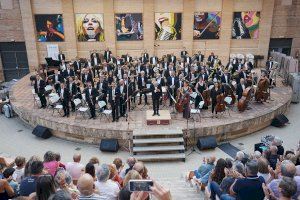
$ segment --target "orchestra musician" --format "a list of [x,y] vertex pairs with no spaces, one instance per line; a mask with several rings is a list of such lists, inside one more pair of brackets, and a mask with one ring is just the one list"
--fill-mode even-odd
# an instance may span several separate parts
[[72,76],[73,78],[75,75],[74,71],[71,67],[70,64],[67,64],[67,68],[64,70],[62,74],[65,79],[68,77]]
[[168,62],[170,62],[174,64],[175,66],[176,62],[176,56],[174,56],[174,52],[173,54],[172,52],[168,59]]
[[221,77],[221,83],[228,84],[230,83],[231,79],[230,73],[229,73],[227,69],[226,69]]
[[181,54],[181,58],[183,58],[189,53],[186,51],[186,47],[183,47],[183,51],[182,49],[180,56]]
[[[104,75],[100,75],[99,81],[96,84],[96,88],[99,94],[98,102],[99,101],[104,101],[107,105],[107,99],[106,101],[107,97],[108,87],[108,82],[105,78]],[[104,110],[106,107],[105,105]]]
[[71,77],[68,77],[66,83],[66,87],[68,88],[70,96],[70,99],[72,112],[75,112],[75,107],[74,100],[77,93],[77,87],[73,80],[73,77],[69,76]]
[[127,94],[127,87],[126,87],[123,79],[120,79],[119,81],[119,85],[117,87],[120,92],[119,109],[120,107],[120,117],[124,117],[126,113],[126,108],[127,108],[126,104]]
[[241,78],[240,81],[241,82],[237,84],[236,94],[238,97],[238,102],[242,97],[244,89],[245,91],[246,85],[245,87],[245,82],[244,78]]
[[195,91],[197,94],[197,96],[195,100],[195,108],[198,108],[199,106],[200,101],[203,101],[202,94],[205,89],[206,91],[206,85],[202,77],[200,76],[197,83],[195,87]]
[[105,60],[107,63],[111,61],[112,52],[108,49],[110,48],[106,48],[105,52],[104,50],[104,55],[103,55]]
[[160,116],[159,111],[159,104],[160,98],[162,95],[162,90],[161,85],[157,83],[158,82],[154,80],[151,85],[150,87],[152,94],[153,109],[153,113],[152,117],[153,116],[157,115]]
[[56,69],[55,68],[54,73],[51,77],[52,83],[54,86],[56,92],[57,94],[60,88],[60,83],[64,82],[64,79],[62,75],[58,73],[60,72]]
[[140,91],[140,97],[138,105],[140,105],[141,104],[142,94],[144,94],[144,97],[145,105],[149,105],[147,101],[147,94],[142,92],[144,91],[143,90],[147,88],[148,79],[145,75],[145,72],[143,71],[141,71],[141,73],[139,77],[138,78],[138,88]]
[[81,65],[80,60],[76,55],[76,57],[72,65],[73,65],[73,68],[76,75],[80,77],[81,73]]
[[88,105],[91,115],[90,119],[96,119],[95,107],[96,105],[96,98],[98,95],[97,89],[93,87],[92,88],[92,84],[91,81],[87,81],[86,84],[87,86],[84,91],[86,99],[86,101],[88,104]]
[[62,106],[63,106],[64,113],[63,117],[69,117],[70,111],[69,105],[70,99],[70,92],[67,86],[66,88],[65,85],[62,81],[62,83],[60,83],[60,89],[58,94],[59,94],[61,102],[62,102]]
[[89,69],[83,69],[82,80],[82,82],[86,88],[88,82],[90,82],[93,87],[94,85],[93,77],[92,75],[89,71]]
[[108,93],[109,95],[109,101],[110,105],[111,105],[113,122],[117,121],[118,123],[119,117],[119,107],[120,97],[120,93],[119,88],[116,87],[116,83],[114,82],[112,82],[111,86]]
[[168,94],[169,92],[170,106],[174,105],[173,104],[173,101],[171,97],[172,95],[174,99],[176,98],[176,94],[178,83],[177,85],[178,81],[177,77],[175,77],[175,72],[173,71],[171,71],[171,76],[167,78]]
[[47,104],[47,102],[45,96],[45,81],[41,79],[40,75],[38,74],[37,73],[36,78],[34,85],[34,88],[35,92],[38,96],[40,100],[41,104],[41,108],[46,108]]
[[99,53],[95,52],[97,51],[95,49],[91,54],[90,56],[91,64],[94,76],[97,74],[99,78],[99,67],[101,62],[100,58]]
[[188,119],[190,118],[190,95],[191,89],[189,85],[189,82],[188,81],[184,81],[184,85],[181,89],[181,93],[183,100],[182,102],[183,106],[183,118]]
[[221,95],[221,91],[219,87],[219,83],[218,82],[214,82],[214,87],[211,89],[210,94],[212,106],[212,115],[213,113],[212,117],[216,117],[217,113],[215,112],[215,108],[217,104],[217,97],[220,93]]
[[65,56],[62,52],[61,50],[58,55],[58,59],[60,62],[65,61]]

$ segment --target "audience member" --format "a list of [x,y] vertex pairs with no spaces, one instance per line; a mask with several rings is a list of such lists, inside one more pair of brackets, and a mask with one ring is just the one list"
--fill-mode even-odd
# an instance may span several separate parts
[[18,155],[15,159],[15,166],[16,164],[15,170],[12,176],[14,180],[18,183],[22,182],[21,181],[24,177],[24,173],[26,161],[25,157],[19,156]]
[[14,168],[6,168],[3,173],[4,178],[8,181],[9,185],[13,188],[15,195],[18,195],[19,191],[19,187],[18,183],[14,180],[12,176],[15,170]]
[[86,199],[94,200],[99,199],[103,199],[105,198],[101,198],[98,194],[95,193],[94,188],[94,181],[93,177],[89,174],[85,173],[87,174],[83,174],[78,180],[77,186],[80,193],[79,200],[88,200]]
[[5,179],[0,179],[0,199],[2,200],[6,200],[12,198],[15,194],[13,189],[9,184],[9,182]]
[[54,152],[50,151],[47,151],[44,155],[44,161],[43,166],[44,164],[44,170],[46,171],[53,176],[55,175],[56,171],[59,166],[59,164],[56,160],[56,156]]
[[49,197],[49,200],[72,200],[72,198],[70,194],[71,193],[66,192],[68,191],[62,190],[58,190],[57,192]]
[[[136,159],[134,157],[130,157],[127,159],[127,163],[129,167],[125,170],[125,174],[123,175],[125,175],[131,170],[132,170],[133,167],[136,162]],[[125,178],[123,177],[121,176],[121,178]]]
[[96,174],[97,178],[97,182],[96,180],[95,185],[96,188],[99,192],[101,199],[106,200],[116,200],[118,199],[118,195],[120,190],[118,184],[113,181],[109,179],[110,172],[109,170],[109,166],[106,164],[102,164],[97,170]]
[[91,163],[98,166],[100,163],[99,159],[96,157],[92,157],[89,161],[89,163]]
[[264,180],[262,177],[258,177],[257,175],[258,171],[258,163],[256,160],[252,160],[248,162],[247,161],[245,171],[246,177],[244,178],[236,179],[236,180],[232,185],[230,189],[230,194],[232,195],[236,195],[237,200],[238,199],[247,200],[263,200],[265,195],[262,186],[263,182],[264,184]]
[[278,159],[279,159],[279,155],[277,153],[278,150],[276,146],[271,146],[268,152],[267,153],[266,157],[268,161],[270,166],[271,166],[273,170],[275,170]]
[[95,167],[93,163],[90,162],[86,164],[85,169],[85,173],[87,173],[91,175],[96,182],[96,176]]
[[81,159],[81,154],[78,153],[73,155],[73,162],[70,162],[66,164],[66,169],[71,176],[74,184],[76,185],[77,181],[84,171],[84,165],[80,163]]
[[129,187],[129,181],[131,180],[135,180],[142,179],[141,175],[136,171],[134,170],[130,170],[125,177],[123,183],[124,186],[119,193],[119,200],[130,200],[130,197],[131,193]]
[[271,176],[270,175],[268,166],[269,166],[268,160],[264,158],[260,158],[256,161],[258,161],[258,174],[256,175],[263,177],[265,182],[268,183],[270,179]]
[[20,196],[28,196],[36,191],[36,184],[38,177],[42,175],[43,171],[43,162],[38,160],[35,160],[31,162],[31,163],[28,167],[28,168],[30,172],[30,176],[26,177],[21,181],[20,186]]
[[[54,179],[52,175],[50,174],[45,174],[40,176],[39,176],[36,182],[36,198],[34,199],[41,200],[48,200],[50,196],[56,193],[56,189]],[[34,196],[34,194],[29,196]]]
[[119,175],[115,165],[114,164],[110,164],[109,166],[110,174],[109,179],[110,179],[118,184],[120,188],[123,186],[122,182],[123,182]]

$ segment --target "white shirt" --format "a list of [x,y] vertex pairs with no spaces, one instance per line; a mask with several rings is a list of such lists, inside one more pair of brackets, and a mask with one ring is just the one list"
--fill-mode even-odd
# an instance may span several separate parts
[[64,88],[63,90],[62,88],[60,93],[61,99],[63,99]]
[[94,57],[94,64],[97,65],[98,63],[97,64],[97,59],[98,58]]
[[172,86],[174,86],[174,81],[175,81],[173,76],[172,79]]
[[225,75],[225,82],[228,83],[228,77],[229,76]]
[[14,166],[15,170],[12,176],[14,180],[16,180],[19,184],[21,181],[23,177],[24,179],[24,170],[25,168],[18,169],[15,167]]
[[246,85],[242,84],[242,89],[245,90],[245,86]]
[[120,190],[118,184],[109,179],[105,182],[103,182],[95,181],[95,188],[98,189],[98,190],[100,194],[100,199],[103,200],[117,200]]
[[67,171],[71,176],[73,180],[78,180],[80,176],[84,173],[84,165],[80,163],[74,162],[70,162],[66,164],[66,169]]
[[91,94],[92,89],[90,87],[89,92],[90,96]]
[[141,77],[142,81],[142,86],[145,86],[144,77]]
[[112,99],[114,102],[115,98],[115,89],[113,89],[112,92]]

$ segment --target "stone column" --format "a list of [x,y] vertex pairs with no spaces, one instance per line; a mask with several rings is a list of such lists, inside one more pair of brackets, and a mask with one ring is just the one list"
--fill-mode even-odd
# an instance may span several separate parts
[[106,47],[107,47],[111,50],[113,55],[116,55],[116,43],[115,32],[115,28],[114,23],[115,25],[114,18],[114,1],[112,0],[104,0],[103,4],[104,16],[104,25],[105,41]]
[[195,8],[195,0],[184,0],[183,3],[183,7],[182,26],[182,33],[183,47],[186,47],[186,49],[189,53],[191,57],[193,54],[193,24]]
[[259,51],[259,55],[263,55],[264,56],[264,60],[258,63],[260,64],[265,63],[268,57],[269,44],[270,42],[271,32],[273,16],[274,6],[275,0],[264,0],[262,4],[261,18],[259,26],[260,26],[259,33],[259,42],[258,47]]
[[21,0],[23,1],[19,1],[20,5],[20,9],[21,11],[23,28],[25,41],[27,54],[29,67],[29,71],[32,72],[36,69],[37,69],[39,64],[38,57],[37,47],[36,42],[36,38],[34,24],[32,9],[30,0]]
[[154,0],[144,0],[143,5],[143,10],[144,10],[143,14],[143,18],[144,38],[143,43],[144,41],[144,49],[146,49],[150,56],[155,54],[154,49],[155,38],[154,27]]
[[66,59],[69,60],[75,58],[77,55],[77,41],[75,33],[75,19],[74,12],[73,1],[71,0],[62,0],[62,8],[63,14],[64,26],[65,44],[66,52],[62,52],[66,54]]
[[229,58],[230,53],[231,39],[232,21],[234,6],[234,1],[232,0],[223,0],[222,3],[222,9],[221,26],[219,44],[220,44],[219,48],[220,50],[218,54],[219,58],[221,59],[222,63],[227,63]]

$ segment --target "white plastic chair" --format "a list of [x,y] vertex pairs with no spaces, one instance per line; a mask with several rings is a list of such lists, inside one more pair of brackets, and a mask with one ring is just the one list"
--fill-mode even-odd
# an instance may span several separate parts
[[105,116],[107,119],[108,121],[109,119],[112,114],[112,110],[107,110],[109,109],[104,110],[101,112],[102,109],[107,105],[105,101],[99,101],[98,103],[100,110],[99,108],[100,112],[100,120],[102,116]]
[[37,106],[41,104],[40,99],[36,93],[35,94],[35,89],[32,89],[33,100],[34,102],[34,107],[36,106],[39,107]]
[[197,108],[193,109],[191,109],[191,112],[192,118],[197,115],[201,123],[201,114],[200,116],[201,112],[201,108],[202,109],[204,105],[204,101],[200,101],[200,102]]

